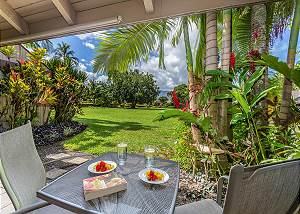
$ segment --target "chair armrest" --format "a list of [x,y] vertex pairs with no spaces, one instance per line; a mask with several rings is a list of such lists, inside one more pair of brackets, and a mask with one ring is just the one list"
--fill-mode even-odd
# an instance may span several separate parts
[[90,157],[94,158],[96,156],[89,154],[86,154],[82,155],[75,155],[67,157],[63,157],[55,160],[48,161],[42,164],[45,165],[59,161],[65,160],[67,159],[71,159],[81,157]]
[[221,176],[218,181],[217,188],[217,202],[222,208],[222,193],[224,182],[225,180],[229,180],[229,176]]
[[47,202],[45,201],[41,201],[36,203],[35,203],[31,205],[27,206],[17,210],[18,211],[16,211],[11,214],[24,214],[30,212],[34,210],[36,210],[43,207],[51,205]]

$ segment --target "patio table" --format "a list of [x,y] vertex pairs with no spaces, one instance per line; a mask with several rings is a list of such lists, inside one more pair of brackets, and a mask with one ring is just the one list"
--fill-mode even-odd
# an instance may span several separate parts
[[179,167],[177,163],[173,161],[156,158],[154,166],[163,170],[169,174],[170,178],[167,183],[160,185],[153,185],[147,184],[140,180],[138,176],[139,171],[145,168],[144,156],[135,154],[129,154],[125,165],[116,167],[115,173],[121,174],[128,182],[127,190],[107,196],[91,200],[86,202],[84,198],[82,180],[93,176],[95,175],[90,174],[87,168],[90,163],[101,160],[109,160],[118,162],[116,153],[107,153],[103,155],[87,162],[70,171],[61,177],[53,181],[37,192],[37,197],[57,206],[58,206],[76,213],[94,213],[117,214],[156,214],[173,213],[175,205],[179,182]]

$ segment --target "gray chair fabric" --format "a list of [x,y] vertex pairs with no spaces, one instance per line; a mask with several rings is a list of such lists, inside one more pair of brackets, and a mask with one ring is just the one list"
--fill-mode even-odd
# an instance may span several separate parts
[[[292,160],[273,164],[249,167],[244,167],[240,165],[233,166],[230,172],[228,187],[225,199],[223,212],[216,208],[217,204],[218,203],[210,201],[208,204],[206,199],[204,203],[198,202],[178,207],[175,210],[175,214],[185,213],[186,214],[200,214],[202,213],[217,214],[221,213],[226,214],[281,214],[293,213],[295,208],[299,206],[300,182],[300,159]],[[219,197],[222,192],[218,192]]]
[[222,208],[214,201],[210,199],[205,199],[207,200],[203,200],[185,205],[184,205],[177,207],[176,206],[175,213],[173,214],[222,214]]
[[[29,123],[17,128],[0,134],[0,178],[16,210],[29,209],[31,207],[35,209],[42,207],[42,206],[33,205],[39,202],[36,196],[36,192],[46,184],[46,179],[45,170],[36,149],[33,138],[31,124]],[[52,209],[56,206],[49,206],[49,207],[41,208],[41,213],[45,213],[42,210],[46,211]],[[53,213],[66,213],[64,212],[59,212],[56,210],[63,210],[56,207],[56,209]],[[48,205],[44,203],[43,206]]]

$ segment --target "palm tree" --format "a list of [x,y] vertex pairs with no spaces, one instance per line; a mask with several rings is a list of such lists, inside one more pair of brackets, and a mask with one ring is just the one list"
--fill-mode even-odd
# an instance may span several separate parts
[[[296,0],[296,4],[294,12],[294,16],[290,33],[289,45],[287,59],[287,63],[290,68],[294,68],[297,45],[299,33],[300,21],[300,0]],[[285,77],[284,81],[284,85],[282,95],[282,102],[280,108],[280,112],[279,117],[280,119],[280,123],[284,125],[288,121],[289,113],[289,109],[291,100],[292,86],[292,81]]]
[[12,57],[16,54],[16,50],[14,46],[3,46],[5,47],[0,47],[0,52],[7,57],[8,61],[10,62],[11,57]]
[[[217,36],[217,14],[214,10],[210,12],[206,13],[206,71],[211,70],[217,70],[218,59]],[[218,128],[217,120],[218,112],[217,107],[217,103],[215,100],[211,99],[210,101],[210,105],[208,114],[212,119],[212,124],[214,128]]]
[[69,59],[70,59],[72,63],[76,65],[77,63],[78,65],[78,58],[74,57],[75,53],[72,49],[71,51],[71,46],[68,44],[64,42],[61,43],[57,45],[59,46],[55,49],[55,53],[56,57],[60,58],[61,59],[65,62]]
[[[223,22],[222,43],[222,50],[221,55],[222,53],[221,69],[224,71],[228,71],[229,73],[230,67],[230,55],[232,51],[232,13],[231,9],[227,9],[223,10]],[[229,134],[229,122],[228,113],[227,108],[228,110],[228,104],[227,100],[221,100],[221,106],[219,114],[220,116],[219,131],[221,136],[228,136]]]
[[52,53],[54,49],[53,48],[53,43],[49,40],[43,40],[39,41],[36,41],[23,44],[26,48],[36,49],[37,48],[42,48],[46,49],[48,53]]

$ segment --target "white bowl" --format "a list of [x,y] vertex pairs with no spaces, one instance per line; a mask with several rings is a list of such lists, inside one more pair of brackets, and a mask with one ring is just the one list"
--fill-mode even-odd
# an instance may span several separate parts
[[100,162],[101,160],[96,162],[95,162],[89,165],[88,167],[88,171],[95,174],[103,174],[108,173],[114,170],[117,166],[117,164],[115,162],[106,160],[102,160],[103,161],[108,164],[110,164],[114,167],[112,169],[102,172],[97,172],[95,168],[96,164]]
[[[166,183],[169,179],[169,175],[164,171],[160,169],[154,168],[144,168],[146,169],[141,170],[138,175],[141,180],[147,183],[152,184],[161,184]],[[149,170],[157,171],[163,174],[164,176],[163,180],[159,181],[150,181],[148,180],[146,175],[146,171],[148,171]]]

